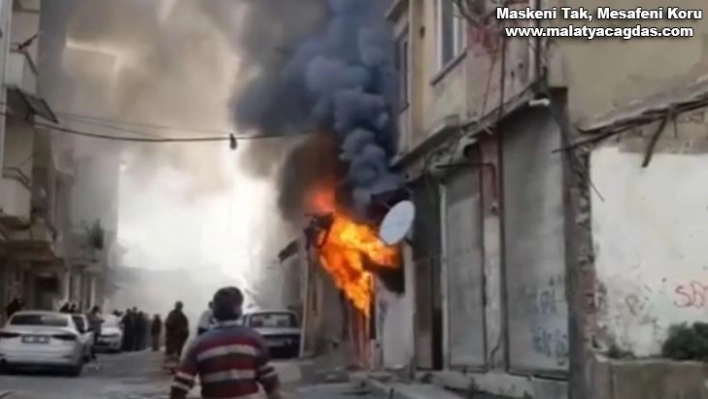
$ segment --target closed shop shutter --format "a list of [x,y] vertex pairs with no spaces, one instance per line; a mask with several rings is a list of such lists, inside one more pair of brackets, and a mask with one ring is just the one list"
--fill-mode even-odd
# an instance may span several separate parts
[[480,368],[485,366],[484,284],[483,272],[481,202],[479,179],[479,170],[471,168],[466,168],[451,176],[446,182],[444,190],[445,195],[444,226],[444,250],[446,277],[446,305],[448,365],[454,368]]

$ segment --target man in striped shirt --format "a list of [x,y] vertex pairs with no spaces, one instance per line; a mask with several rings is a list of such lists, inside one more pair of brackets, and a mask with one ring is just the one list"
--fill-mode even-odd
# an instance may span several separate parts
[[214,327],[194,340],[187,352],[173,380],[170,399],[185,399],[198,377],[200,382],[202,399],[258,399],[259,385],[266,393],[269,399],[280,399],[278,375],[269,361],[268,349],[262,337],[256,332],[237,323],[243,302],[242,292],[234,287],[225,287],[216,292],[213,301],[213,313],[216,323]]

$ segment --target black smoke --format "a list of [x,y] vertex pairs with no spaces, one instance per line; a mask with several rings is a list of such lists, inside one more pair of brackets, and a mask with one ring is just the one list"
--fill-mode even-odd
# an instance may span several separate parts
[[[341,184],[348,187],[355,204],[359,210],[366,209],[373,195],[396,189],[401,183],[400,176],[392,172],[389,164],[396,150],[396,126],[391,111],[396,101],[396,78],[395,74],[393,36],[385,17],[385,12],[391,2],[383,0],[329,0],[320,4],[326,8],[324,22],[311,34],[285,46],[273,49],[273,59],[280,57],[281,61],[267,62],[257,75],[236,93],[234,103],[235,122],[240,129],[267,134],[305,134],[322,131],[331,132],[339,144],[339,160],[347,165]],[[283,179],[281,207],[299,203],[308,191],[308,184],[320,170],[314,155],[311,166],[286,160],[283,170],[289,179]],[[267,24],[268,20],[252,24]]]

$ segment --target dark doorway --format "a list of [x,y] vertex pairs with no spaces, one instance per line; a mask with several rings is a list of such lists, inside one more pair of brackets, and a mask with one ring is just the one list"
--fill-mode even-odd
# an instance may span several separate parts
[[413,200],[416,206],[416,217],[413,228],[413,253],[415,273],[416,295],[415,301],[416,307],[416,353],[417,365],[418,369],[439,370],[443,368],[442,304],[440,275],[441,249],[440,198],[438,184],[424,177],[413,183]]
[[44,310],[52,310],[54,305],[53,303],[53,299],[59,292],[59,279],[55,277],[35,277],[34,280],[35,285],[34,294],[34,303],[36,308]]

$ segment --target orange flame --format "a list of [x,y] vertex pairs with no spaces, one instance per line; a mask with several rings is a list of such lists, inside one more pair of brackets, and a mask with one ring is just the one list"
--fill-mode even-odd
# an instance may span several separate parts
[[319,242],[323,244],[319,249],[319,258],[323,267],[333,279],[337,287],[342,290],[360,312],[368,317],[370,312],[373,293],[373,278],[371,273],[364,268],[367,256],[374,267],[381,267],[394,268],[399,267],[399,248],[395,246],[387,246],[381,241],[373,228],[365,224],[357,222],[336,207],[334,199],[334,193],[330,190],[316,190],[310,201],[316,212],[331,213],[334,219],[329,231],[320,233]]

